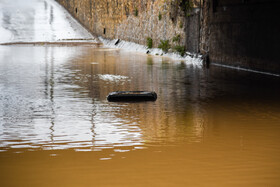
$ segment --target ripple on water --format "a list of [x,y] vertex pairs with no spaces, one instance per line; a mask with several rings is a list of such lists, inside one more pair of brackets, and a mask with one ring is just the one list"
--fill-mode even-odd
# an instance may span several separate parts
[[123,81],[130,81],[129,78],[130,77],[120,75],[104,74],[99,74],[98,76],[101,80],[106,81],[116,82]]
[[[51,153],[57,154],[62,150],[69,150],[82,155],[98,155],[96,160],[116,160],[120,156],[124,158],[133,157],[132,155],[151,154],[150,149],[154,153],[162,155],[164,159],[158,162],[159,165],[167,165],[178,160],[178,167],[170,172],[177,171],[179,167],[200,166],[205,171],[211,171],[217,165],[215,174],[233,170],[237,171],[248,168],[253,168],[255,164],[266,169],[273,164],[279,164],[277,156],[279,152],[279,105],[276,100],[272,104],[258,99],[250,104],[243,97],[245,87],[230,81],[220,82],[203,73],[201,69],[155,60],[155,66],[145,58],[119,53],[107,55],[107,51],[99,51],[81,47],[67,48],[63,47],[57,48],[45,47],[20,48],[14,47],[0,63],[0,151],[2,155],[7,151],[15,152],[47,150]],[[105,99],[109,92],[120,90],[155,90],[160,98],[155,102],[133,103],[110,103]],[[234,100],[226,95],[234,90],[242,96]],[[161,158],[157,155],[150,155],[154,162]],[[249,160],[254,160],[251,164],[237,165],[245,162]],[[16,52],[19,56],[14,57],[15,61],[10,58]],[[32,58],[26,58],[34,53],[39,54]],[[250,97],[254,99],[255,88]],[[264,90],[257,87],[258,93]],[[225,95],[227,102],[222,100]],[[229,172],[227,177],[233,174]],[[16,66],[20,62],[20,67]],[[253,169],[248,171],[253,173]]]

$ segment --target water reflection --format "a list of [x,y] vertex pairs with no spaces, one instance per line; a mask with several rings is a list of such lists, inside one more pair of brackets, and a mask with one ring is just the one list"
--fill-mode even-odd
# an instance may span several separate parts
[[[278,78],[215,67],[205,69],[182,62],[172,62],[166,58],[130,53],[115,49],[96,48],[88,46],[70,47],[38,46],[12,46],[0,46],[0,179],[4,186],[81,186],[81,181],[86,186],[144,186],[148,184],[152,186],[186,186],[186,184],[217,186],[256,186],[263,184],[279,186],[280,152],[279,146],[280,122],[280,104],[279,100],[280,86]],[[2,0],[0,4],[0,29],[2,38],[10,41],[27,40],[61,40],[89,36],[75,32],[75,22],[69,23],[68,17],[52,1],[34,0],[22,1],[16,0],[12,1]],[[117,90],[152,90],[158,93],[157,102],[131,103],[110,103],[105,99],[108,93]],[[31,11],[19,13],[15,8]],[[10,2],[17,2],[8,7]],[[34,31],[28,31],[34,26]]]
[[[117,50],[112,50],[84,47],[14,47],[1,47],[0,98],[1,110],[1,134],[0,138],[2,150],[13,148],[48,149],[73,149],[89,151],[97,151],[106,148],[115,148],[121,146],[141,147],[156,144],[164,144],[186,142],[194,143],[203,141],[205,137],[205,129],[209,129],[214,122],[213,128],[217,128],[218,123],[214,121],[212,111],[217,110],[208,107],[218,103],[225,106],[222,111],[229,108],[223,100],[229,101],[236,99],[237,109],[245,110],[242,105],[243,99],[248,95],[253,99],[251,92],[257,89],[250,81],[250,89],[245,89],[243,84],[236,84],[232,80],[230,85],[222,78],[215,78],[215,73],[220,69],[209,72],[194,66],[189,66],[180,62],[176,63],[170,62],[165,58],[148,56],[144,59],[142,55],[135,55]],[[155,90],[159,96],[157,102],[135,103],[108,103],[106,99],[108,93],[117,90]],[[256,91],[265,99],[266,91],[262,89]],[[18,55],[11,58],[14,53]],[[237,94],[242,94],[241,99]],[[220,72],[218,76],[224,76]],[[266,90],[278,90],[269,88]],[[236,106],[230,102],[230,106]],[[274,95],[270,93],[269,98]],[[234,92],[233,89],[240,90]]]
[[[53,168],[59,170],[69,163],[69,168],[75,168],[74,176],[87,176],[88,180],[116,182],[112,179],[108,180],[108,170],[115,171],[111,176],[115,176],[129,186],[135,183],[134,179],[128,183],[126,176],[140,177],[141,187],[153,173],[158,173],[163,184],[177,183],[186,184],[183,180],[190,180],[192,184],[219,184],[227,186],[238,181],[243,184],[251,184],[259,178],[262,183],[279,184],[279,139],[280,125],[279,79],[229,70],[210,67],[206,70],[179,62],[171,62],[164,58],[128,53],[123,51],[89,47],[57,47],[1,46],[0,51],[0,142],[2,176],[13,176],[15,172],[21,177],[33,176],[35,169],[47,171],[47,176],[55,175],[55,182],[62,178],[68,178],[69,174],[53,172]],[[110,103],[105,99],[108,93],[117,90],[155,90],[158,94],[157,102],[131,103]],[[36,180],[30,179],[32,184],[46,180],[41,172]],[[30,169],[25,175],[18,174],[23,169]],[[73,177],[73,181],[81,181],[80,177]],[[17,169],[9,173],[11,165]],[[8,184],[22,180],[10,181],[5,180]],[[271,177],[263,180],[264,174]],[[202,177],[202,181],[193,180]],[[27,165],[22,165],[22,159]],[[28,164],[35,158],[34,163]],[[151,184],[155,183],[153,177]],[[134,172],[135,168],[140,169]]]
[[[197,100],[199,90],[196,79],[200,76],[195,67],[186,68],[183,64],[176,65],[169,63],[167,59],[147,57],[152,59],[153,63],[148,63],[140,56],[134,56],[115,50],[106,50],[84,47],[1,47],[1,51],[6,51],[1,54],[1,80],[0,84],[1,92],[1,149],[18,148],[65,149],[74,148],[88,150],[97,150],[121,146],[139,147],[152,143],[163,143],[187,139],[192,142],[200,142],[203,132],[203,121],[205,117],[198,104],[189,104],[190,100]],[[108,93],[117,90],[155,90],[161,96],[157,102],[137,103],[108,103],[106,97]],[[13,53],[19,54],[11,59]]]

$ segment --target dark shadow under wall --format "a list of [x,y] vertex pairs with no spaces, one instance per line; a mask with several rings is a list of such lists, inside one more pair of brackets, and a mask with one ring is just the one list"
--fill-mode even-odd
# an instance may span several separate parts
[[185,22],[186,28],[185,26],[186,40],[186,51],[193,53],[199,53],[200,51],[199,47],[200,33],[200,28],[199,17],[200,19],[199,12],[199,8],[195,9],[194,9],[191,14],[187,15],[185,18]]
[[210,17],[209,26],[209,53],[210,61],[213,62],[228,65],[273,73],[280,74],[280,68],[279,49],[280,37],[279,35],[280,31],[278,13],[280,5],[280,1],[276,0],[264,1],[266,0],[209,0],[210,4],[209,17]]

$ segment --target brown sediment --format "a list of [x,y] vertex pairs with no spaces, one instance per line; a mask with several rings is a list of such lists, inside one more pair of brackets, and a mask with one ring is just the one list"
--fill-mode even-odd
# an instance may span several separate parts
[[59,45],[66,46],[64,45],[71,46],[88,45],[96,46],[98,47],[103,46],[103,43],[95,42],[11,42],[7,43],[1,43],[0,45],[37,45],[35,46],[40,45],[38,46],[45,45]]

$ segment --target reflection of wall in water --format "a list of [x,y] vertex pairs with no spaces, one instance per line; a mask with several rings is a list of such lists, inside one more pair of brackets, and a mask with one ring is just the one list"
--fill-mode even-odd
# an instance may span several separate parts
[[[201,69],[193,66],[187,66],[183,63],[175,64],[167,59],[159,57],[155,57],[143,55],[132,55],[126,52],[121,52],[117,50],[95,49],[89,49],[77,63],[77,68],[80,68],[82,72],[90,75],[91,82],[89,88],[92,93],[93,100],[106,101],[106,97],[110,92],[118,90],[153,90],[157,92],[159,97],[155,103],[136,104],[134,103],[122,105],[118,110],[112,113],[119,119],[124,119],[128,123],[140,125],[143,135],[147,141],[157,138],[164,137],[173,140],[180,135],[187,134],[191,137],[192,141],[198,141],[203,135],[204,116],[205,117],[203,109],[197,101],[206,96],[206,88],[200,86],[205,78],[203,73],[201,73]],[[107,80],[103,80],[98,76],[103,74],[120,75],[128,77],[128,79],[117,81]]]

